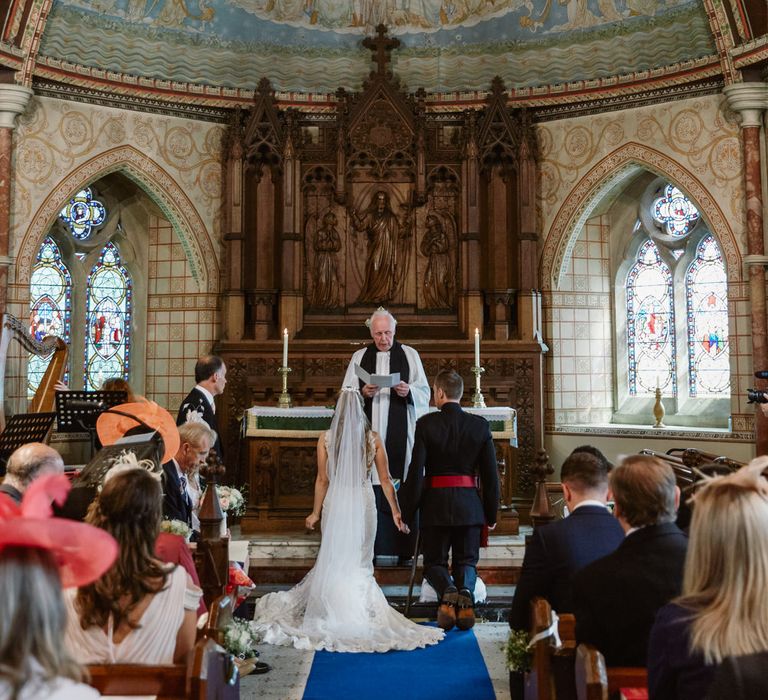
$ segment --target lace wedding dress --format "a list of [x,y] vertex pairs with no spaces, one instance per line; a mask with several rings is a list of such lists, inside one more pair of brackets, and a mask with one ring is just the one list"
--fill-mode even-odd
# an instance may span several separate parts
[[443,630],[416,624],[391,608],[373,576],[373,551],[376,526],[376,509],[371,480],[371,471],[375,454],[375,437],[366,429],[360,394],[345,388],[338,402],[331,427],[324,436],[328,459],[329,486],[322,509],[322,541],[315,566],[298,585],[288,591],[268,594],[257,601],[252,624],[264,642],[303,649],[354,652],[385,652],[391,650],[411,650],[439,642],[443,637]]

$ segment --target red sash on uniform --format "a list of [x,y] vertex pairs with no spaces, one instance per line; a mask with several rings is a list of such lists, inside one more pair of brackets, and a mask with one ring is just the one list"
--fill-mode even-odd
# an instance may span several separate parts
[[476,477],[464,475],[451,475],[447,476],[433,476],[427,478],[427,486],[430,488],[449,488],[453,487],[466,488],[477,488],[477,482]]

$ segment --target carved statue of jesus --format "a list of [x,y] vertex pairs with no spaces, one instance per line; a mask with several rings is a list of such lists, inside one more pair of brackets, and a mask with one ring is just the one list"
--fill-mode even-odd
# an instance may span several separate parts
[[376,192],[364,216],[360,216],[353,209],[351,218],[355,231],[366,231],[368,245],[364,284],[357,301],[365,303],[379,304],[392,301],[398,290],[403,271],[399,253],[400,240],[407,237],[408,233],[401,225],[397,216],[392,210],[387,192],[381,190]]

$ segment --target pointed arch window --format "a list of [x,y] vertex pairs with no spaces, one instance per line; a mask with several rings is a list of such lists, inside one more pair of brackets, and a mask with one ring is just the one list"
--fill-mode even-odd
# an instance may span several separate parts
[[654,242],[649,240],[640,246],[635,262],[630,269],[626,281],[628,377],[630,395],[653,394],[658,387],[676,395],[676,365],[674,311],[674,298],[671,272],[662,259]]
[[[31,273],[30,290],[30,335],[39,341],[48,335],[58,336],[69,344],[71,327],[71,302],[72,282],[69,270],[63,262],[60,249],[49,235],[43,241]],[[27,376],[27,394],[30,399],[37,389],[47,367],[50,357],[44,358],[31,354],[28,359]]]
[[656,392],[660,391],[665,411],[664,422],[670,426],[720,430],[728,427],[731,408],[728,295],[726,262],[718,241],[692,200],[669,181],[658,177],[649,180],[640,198],[636,222],[630,231],[622,234],[621,246],[626,245],[627,254],[616,268],[614,318],[618,344],[615,359],[614,407],[612,422],[645,426],[652,416]]
[[685,279],[688,344],[689,392],[690,397],[722,395],[730,390],[727,289],[726,272],[721,253],[713,236],[709,233],[697,245],[695,258],[688,268]]
[[129,378],[130,362],[130,324],[132,309],[132,287],[130,273],[122,266],[118,249],[114,243],[110,242],[105,245],[98,261],[92,269],[87,281],[86,340],[84,370],[84,383],[86,390],[97,390],[104,380],[111,377]]

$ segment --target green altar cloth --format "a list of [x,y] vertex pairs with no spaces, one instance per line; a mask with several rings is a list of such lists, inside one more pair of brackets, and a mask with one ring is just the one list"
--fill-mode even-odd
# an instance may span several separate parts
[[[280,408],[273,406],[255,406],[247,410],[243,420],[243,429],[245,437],[302,437],[307,438],[318,437],[321,432],[329,428],[334,414],[333,408],[311,406],[290,408]],[[509,407],[487,407],[485,408],[464,408],[467,412],[483,416],[489,423],[494,439],[508,439],[513,447],[517,447],[516,410]],[[431,406],[430,411],[438,410]]]

